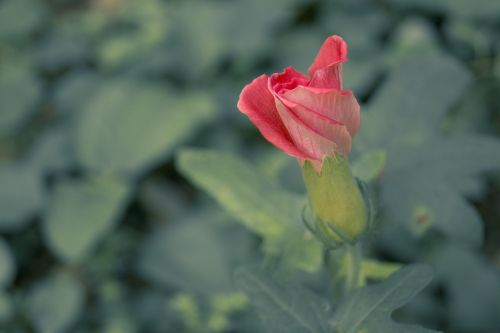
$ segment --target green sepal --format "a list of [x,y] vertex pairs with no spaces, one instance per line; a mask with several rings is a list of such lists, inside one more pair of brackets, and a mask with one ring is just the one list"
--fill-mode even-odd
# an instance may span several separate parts
[[359,183],[352,175],[347,159],[338,153],[324,158],[320,172],[318,172],[310,161],[305,161],[303,167],[303,174],[308,194],[312,216],[312,220],[304,214],[304,220],[309,229],[322,240],[327,247],[336,248],[344,243],[355,244],[358,238],[367,230],[372,219],[372,211],[369,196],[364,185]]

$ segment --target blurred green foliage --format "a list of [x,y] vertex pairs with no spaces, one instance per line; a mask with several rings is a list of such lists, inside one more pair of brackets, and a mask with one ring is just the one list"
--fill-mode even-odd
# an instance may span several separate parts
[[[397,322],[415,323],[453,333],[500,332],[500,101],[500,2],[492,0],[275,0],[0,0],[0,332],[76,333],[181,332],[333,332],[332,323],[341,332],[400,332]],[[301,217],[305,193],[298,164],[269,145],[250,122],[235,109],[241,88],[259,74],[276,72],[289,65],[305,72],[325,37],[341,34],[350,46],[349,61],[344,68],[345,87],[354,91],[362,105],[362,126],[351,156],[353,172],[372,186],[377,205],[377,225],[364,250],[368,256],[394,264],[369,261],[363,263],[364,278],[381,280],[403,263],[423,262],[433,267],[436,279],[411,302],[404,305],[431,280],[428,268],[416,264],[402,269],[385,281],[362,289],[344,303],[336,298],[332,286],[334,263],[326,258],[319,243],[303,227]],[[428,332],[415,326],[405,325],[407,332]]]

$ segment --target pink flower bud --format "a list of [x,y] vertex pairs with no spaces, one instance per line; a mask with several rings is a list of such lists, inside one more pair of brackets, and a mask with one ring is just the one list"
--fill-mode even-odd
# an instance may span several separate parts
[[266,75],[261,75],[245,87],[241,93],[238,103],[239,110],[248,116],[268,141],[287,154],[297,158],[302,162],[306,160],[311,161],[317,171],[321,170],[321,165],[325,157],[331,156],[335,150],[344,156],[349,155],[352,139],[360,126],[360,107],[351,91],[342,90],[342,63],[347,61],[347,45],[341,37],[335,35],[326,39],[309,70],[309,78],[291,67],[287,67],[282,73],[276,73],[270,76]]

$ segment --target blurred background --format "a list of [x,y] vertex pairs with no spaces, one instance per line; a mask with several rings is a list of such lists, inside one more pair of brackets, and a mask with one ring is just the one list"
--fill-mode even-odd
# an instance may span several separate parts
[[[376,147],[388,153],[384,178],[378,180],[380,223],[370,247],[371,256],[397,262],[425,261],[439,267],[432,287],[399,313],[399,318],[450,332],[500,333],[500,146],[497,140],[500,129],[500,2],[495,0],[272,0],[0,0],[0,331],[52,333],[83,332],[263,332],[244,295],[232,285],[232,270],[242,263],[262,261],[268,255],[258,228],[251,229],[246,214],[223,184],[203,177],[205,163],[192,154],[179,161],[185,147],[208,148],[237,156],[233,169],[248,163],[267,176],[277,179],[283,191],[297,196],[304,193],[300,171],[295,161],[274,149],[235,107],[242,87],[261,73],[274,73],[290,65],[305,73],[326,36],[339,33],[349,44],[349,61],[344,68],[344,86],[354,91],[367,117],[353,151],[353,159]],[[327,274],[306,260],[299,278],[318,290]],[[456,188],[432,180],[443,175],[456,174]],[[429,138],[439,149],[428,155],[424,144]],[[404,159],[399,151],[423,153]],[[236,182],[241,175],[227,173],[228,182]],[[465,139],[448,144],[449,136]],[[451,165],[437,163],[448,158]]]

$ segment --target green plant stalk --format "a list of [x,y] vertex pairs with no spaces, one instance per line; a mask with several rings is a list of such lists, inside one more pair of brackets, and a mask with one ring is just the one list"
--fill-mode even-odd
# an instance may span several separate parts
[[344,293],[347,294],[353,290],[359,288],[363,286],[362,269],[363,257],[360,242],[353,245],[345,244],[344,249],[345,252],[343,256],[342,265],[343,272],[344,278]]

